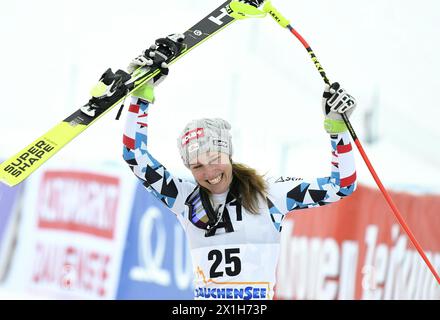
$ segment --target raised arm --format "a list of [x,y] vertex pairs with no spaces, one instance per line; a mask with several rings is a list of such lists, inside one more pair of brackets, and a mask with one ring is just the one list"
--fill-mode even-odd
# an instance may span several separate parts
[[[148,191],[161,201],[176,214],[182,214],[184,209],[184,204],[187,197],[196,186],[194,183],[184,181],[181,179],[173,176],[161,163],[154,158],[148,150],[148,125],[147,120],[150,104],[154,102],[154,87],[165,79],[168,73],[168,66],[165,64],[161,64],[161,73],[146,84],[133,92],[129,109],[127,115],[126,123],[123,138],[123,157],[135,175],[141,180]],[[133,60],[129,67],[129,73],[139,67],[143,67],[151,65],[151,51],[158,49],[153,46],[146,50],[144,54]],[[167,54],[164,49],[163,54]]]
[[337,82],[330,87],[326,86],[323,97],[323,109],[325,116],[324,125],[325,129],[330,135],[332,152],[331,161],[331,176],[306,180],[299,178],[280,178],[270,183],[269,188],[269,201],[273,211],[276,210],[283,215],[290,211],[321,206],[332,203],[352,194],[356,188],[356,174],[354,156],[349,134],[340,114],[345,112],[349,116],[356,105],[355,100],[341,88]]

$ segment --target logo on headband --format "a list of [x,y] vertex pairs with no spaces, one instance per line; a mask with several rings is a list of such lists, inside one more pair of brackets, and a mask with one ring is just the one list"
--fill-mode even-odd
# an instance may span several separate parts
[[182,146],[184,146],[190,142],[191,140],[198,139],[204,136],[204,128],[198,128],[187,132],[188,133],[185,133],[181,140]]
[[188,152],[191,153],[199,149],[199,147],[200,147],[198,143],[196,142],[197,143],[190,144],[188,148]]
[[228,146],[228,142],[227,141],[215,139],[214,141],[213,139],[213,144],[216,146],[223,147],[221,148],[226,148],[227,150]]

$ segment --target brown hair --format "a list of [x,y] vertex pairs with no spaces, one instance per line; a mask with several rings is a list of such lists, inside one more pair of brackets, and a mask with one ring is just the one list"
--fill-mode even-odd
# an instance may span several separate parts
[[240,197],[241,205],[248,211],[252,213],[257,214],[259,209],[258,204],[258,196],[265,198],[267,195],[267,185],[262,175],[258,174],[256,170],[246,165],[239,163],[235,163],[231,161],[232,165],[232,171],[236,186],[238,190]]

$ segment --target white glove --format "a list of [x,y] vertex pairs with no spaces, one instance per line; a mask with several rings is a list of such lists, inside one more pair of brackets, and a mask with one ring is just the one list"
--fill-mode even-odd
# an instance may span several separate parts
[[341,115],[345,113],[348,118],[357,106],[356,100],[343,89],[341,88],[339,83],[335,82],[330,86],[326,84],[322,100],[322,106],[323,112],[325,116],[324,125],[325,130],[330,134],[336,134],[341,133],[348,130],[348,129]]
[[338,82],[334,82],[331,86],[326,85],[323,95],[322,103],[323,113],[327,119],[338,120],[343,120],[341,114],[345,113],[349,118],[357,105],[356,100],[342,88]]

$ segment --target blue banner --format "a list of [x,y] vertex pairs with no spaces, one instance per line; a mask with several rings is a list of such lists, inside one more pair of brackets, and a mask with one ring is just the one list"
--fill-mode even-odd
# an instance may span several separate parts
[[123,257],[117,294],[116,299],[147,299],[151,300],[162,299],[193,299],[193,275],[191,258],[185,235],[182,227],[173,213],[162,203],[149,193],[142,185],[138,184],[133,204]]
[[[6,232],[6,228],[8,227],[14,208],[18,199],[19,193],[21,189],[21,185],[14,187],[9,187],[2,183],[0,183],[0,244],[2,244],[4,240],[3,238]],[[1,245],[0,248],[1,250]]]

